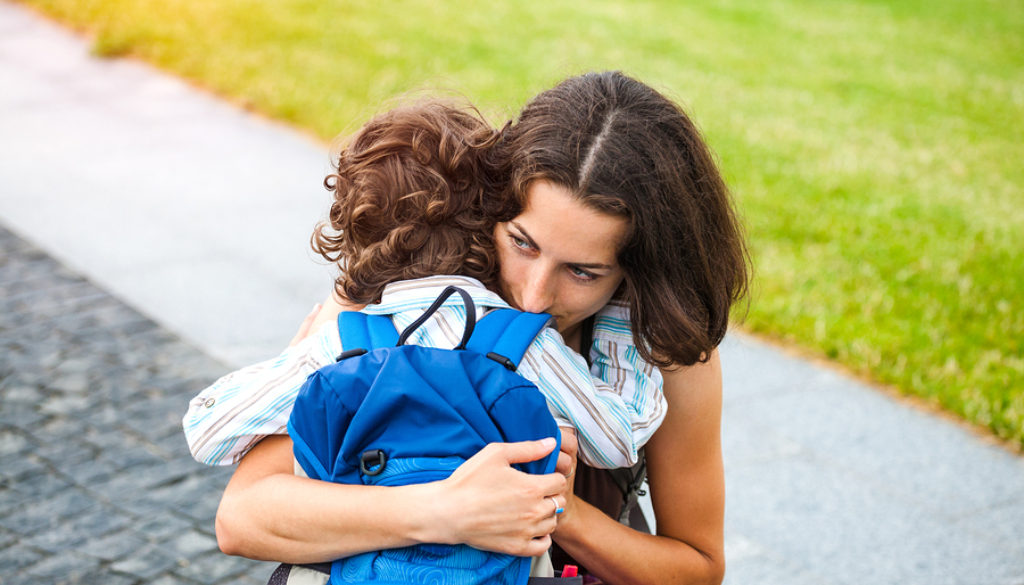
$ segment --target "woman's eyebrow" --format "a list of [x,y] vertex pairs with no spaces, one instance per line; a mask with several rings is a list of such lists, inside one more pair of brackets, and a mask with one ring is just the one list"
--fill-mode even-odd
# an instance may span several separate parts
[[529,245],[539,251],[540,248],[533,239],[523,227],[518,223],[514,221],[508,222],[513,225],[519,231],[522,238],[526,240]]
[[[611,270],[616,266],[610,264],[600,263],[569,262],[572,266],[580,268],[599,269]],[[539,251],[542,250],[523,227],[518,223],[514,221],[508,222],[515,227],[522,238],[526,240],[529,245]]]
[[570,265],[577,268],[603,269],[611,269],[615,267],[609,264],[599,263],[582,263],[574,262]]

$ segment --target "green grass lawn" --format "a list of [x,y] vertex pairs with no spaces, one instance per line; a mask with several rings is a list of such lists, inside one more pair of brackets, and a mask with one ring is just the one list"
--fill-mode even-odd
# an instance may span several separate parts
[[496,121],[512,115],[530,96],[570,74],[591,69],[623,69],[674,96],[694,115],[718,154],[747,224],[756,266],[755,294],[743,327],[841,363],[858,374],[943,406],[1018,446],[1024,445],[1024,24],[1024,1],[690,1],[605,2],[523,1],[503,4],[409,1],[392,2],[191,0],[26,0],[31,4],[92,36],[96,54],[138,56],[249,107],[307,129],[326,139],[354,128],[398,95],[427,89],[462,92]]

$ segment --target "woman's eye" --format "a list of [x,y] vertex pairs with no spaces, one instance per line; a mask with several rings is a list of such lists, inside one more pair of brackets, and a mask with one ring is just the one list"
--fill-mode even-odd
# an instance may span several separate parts
[[570,273],[576,278],[582,280],[590,281],[596,279],[597,275],[582,269],[575,267],[569,267]]
[[515,247],[523,249],[530,249],[531,247],[529,243],[525,240],[514,235],[510,235],[510,239]]

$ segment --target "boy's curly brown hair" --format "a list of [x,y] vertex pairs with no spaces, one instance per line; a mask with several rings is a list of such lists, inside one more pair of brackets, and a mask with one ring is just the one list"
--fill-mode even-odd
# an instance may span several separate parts
[[445,274],[460,274],[478,279],[493,287],[497,264],[492,235],[494,223],[481,209],[485,188],[483,157],[499,135],[475,109],[440,100],[424,100],[379,114],[362,127],[338,153],[334,172],[326,177],[323,185],[334,194],[328,220],[317,225],[310,242],[315,252],[341,268],[334,287],[345,300],[366,304],[379,302],[385,285],[395,281]]

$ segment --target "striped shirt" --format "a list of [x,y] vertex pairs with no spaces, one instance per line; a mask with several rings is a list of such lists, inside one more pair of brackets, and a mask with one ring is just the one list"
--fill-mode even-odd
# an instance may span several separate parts
[[[549,327],[541,332],[526,351],[517,372],[538,386],[559,426],[572,426],[578,434],[580,459],[591,466],[603,468],[629,467],[636,463],[639,451],[664,419],[666,408],[660,371],[642,360],[633,344],[627,307],[612,303],[596,315],[591,370],[581,356],[567,347],[557,331]],[[333,362],[343,349],[336,322],[330,322],[277,357],[230,373],[201,392],[191,401],[182,425],[193,457],[208,465],[235,464],[253,445],[267,435],[284,434],[296,395],[310,373]],[[381,303],[368,306],[362,312],[390,316],[397,330],[404,330],[432,303],[447,285],[459,286],[470,294],[481,317],[488,309],[509,307],[505,301],[472,278],[457,276],[437,276],[388,284],[384,291]],[[461,340],[467,311],[461,303],[448,302],[422,326],[415,330],[408,343],[432,347],[454,347]]]

